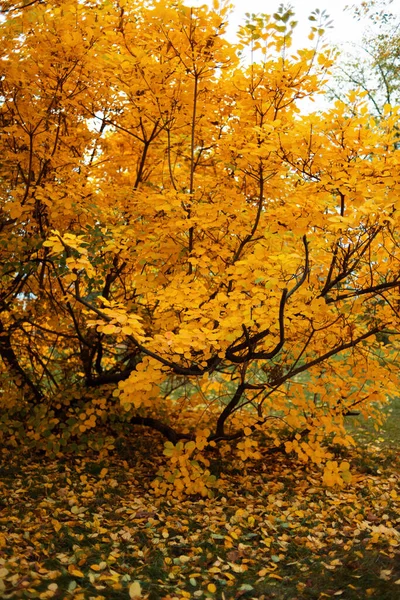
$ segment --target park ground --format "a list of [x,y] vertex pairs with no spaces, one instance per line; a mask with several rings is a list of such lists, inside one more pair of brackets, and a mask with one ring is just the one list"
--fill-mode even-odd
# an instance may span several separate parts
[[150,485],[162,461],[162,442],[139,429],[134,431],[130,439],[119,440],[115,452],[106,457],[97,455],[65,456],[52,460],[17,451],[3,453],[0,465],[0,598],[45,598],[83,600],[146,598],[151,600],[192,598],[290,600],[337,598],[344,600],[393,600],[400,595],[400,496],[399,481],[400,399],[391,404],[385,426],[378,433],[359,417],[350,417],[349,422],[360,444],[357,450],[335,450],[338,460],[350,462],[354,481],[342,488],[326,488],[316,467],[300,464],[286,455],[265,456],[263,460],[248,466],[233,461],[225,466],[220,487],[212,499],[192,498],[181,500],[155,497]]

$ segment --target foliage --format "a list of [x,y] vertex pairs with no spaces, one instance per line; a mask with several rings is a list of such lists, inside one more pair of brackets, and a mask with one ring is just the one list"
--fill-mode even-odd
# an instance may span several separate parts
[[[349,446],[355,442],[344,426],[345,415],[358,411],[381,422],[381,406],[399,387],[396,362],[400,273],[398,266],[399,153],[395,146],[397,111],[385,109],[379,124],[371,118],[363,99],[352,93],[347,102],[338,102],[325,114],[300,115],[299,101],[315,95],[326,80],[333,56],[328,49],[291,51],[292,11],[281,8],[274,16],[249,16],[234,46],[223,38],[229,8],[217,1],[213,10],[188,8],[179,0],[144,3],[138,0],[51,0],[47,2],[5,3],[0,28],[3,55],[1,84],[0,367],[3,418],[1,430],[5,444],[43,450],[52,457],[92,447],[104,458],[130,426],[147,426],[159,431],[169,440],[164,450],[170,461],[161,467],[153,486],[158,493],[211,495],[217,481],[210,464],[213,451],[227,457],[234,450],[242,461],[261,458],[261,450],[294,452],[302,461],[325,466],[324,483],[346,486],[351,480],[348,461],[337,463],[323,441]],[[248,67],[240,63],[239,54],[250,47],[255,58]],[[320,36],[323,31],[317,12],[312,17],[313,35]]]

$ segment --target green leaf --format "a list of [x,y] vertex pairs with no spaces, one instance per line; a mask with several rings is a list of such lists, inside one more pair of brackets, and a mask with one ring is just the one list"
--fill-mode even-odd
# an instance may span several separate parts
[[271,559],[274,563],[276,563],[280,562],[280,560],[279,556],[275,555],[273,555],[272,554]]
[[190,452],[196,449],[196,443],[194,441],[190,441],[185,444],[185,450]]

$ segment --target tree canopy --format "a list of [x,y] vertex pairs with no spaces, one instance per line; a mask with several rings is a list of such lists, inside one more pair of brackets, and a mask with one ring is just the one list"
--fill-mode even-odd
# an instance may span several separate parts
[[[214,485],[205,448],[217,448],[224,454],[234,445],[242,460],[258,458],[258,443],[289,452],[323,467],[327,485],[350,481],[349,465],[335,463],[323,440],[351,445],[343,417],[357,409],[379,421],[382,403],[398,389],[399,379],[395,365],[399,324],[399,153],[395,144],[398,114],[394,106],[384,110],[379,124],[371,117],[363,97],[353,93],[323,113],[301,114],[301,99],[314,97],[325,83],[334,56],[327,48],[290,49],[294,13],[282,7],[275,15],[250,16],[233,45],[224,38],[228,7],[216,1],[213,9],[187,7],[179,0],[145,3],[140,0],[51,0],[47,2],[3,2],[0,108],[0,212],[0,377],[3,440],[56,454],[89,446],[104,452],[113,447],[116,432],[138,425],[152,427],[164,435],[169,462],[154,485],[156,490],[208,494]],[[317,39],[323,31],[318,10],[310,18]],[[243,51],[253,57],[248,65],[239,58]]]

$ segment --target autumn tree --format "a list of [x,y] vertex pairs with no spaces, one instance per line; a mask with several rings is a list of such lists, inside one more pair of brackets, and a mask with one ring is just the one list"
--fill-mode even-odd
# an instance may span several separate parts
[[[154,487],[207,494],[214,483],[205,449],[218,446],[222,455],[234,447],[241,460],[259,457],[259,446],[296,453],[303,460],[325,465],[325,482],[330,485],[349,480],[348,465],[337,466],[323,442],[351,444],[343,419],[355,409],[380,421],[381,405],[399,386],[395,357],[400,284],[398,219],[399,153],[393,147],[397,114],[393,108],[377,123],[354,92],[347,102],[336,102],[326,114],[301,115],[301,99],[316,95],[326,80],[333,59],[328,49],[290,50],[294,13],[282,7],[274,16],[255,15],[240,29],[237,45],[225,41],[228,6],[216,1],[213,9],[188,7],[178,0],[144,3],[138,0],[89,1],[53,0],[46,2],[3,2],[1,99],[0,356],[4,440],[56,453],[81,448],[111,449],[117,427],[149,426],[165,436],[168,463]],[[311,23],[317,36],[323,31],[316,12]],[[239,61],[251,49],[251,64]],[[391,339],[390,351],[381,338]]]

